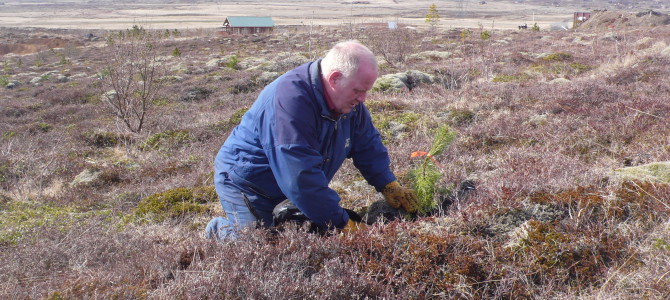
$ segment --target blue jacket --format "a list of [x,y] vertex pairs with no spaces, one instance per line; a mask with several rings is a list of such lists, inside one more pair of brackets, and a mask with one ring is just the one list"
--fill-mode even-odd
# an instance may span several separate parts
[[[285,199],[289,199],[313,222],[323,228],[333,226],[341,228],[348,223],[348,215],[339,204],[340,198],[336,192],[327,186],[346,158],[352,158],[354,164],[366,180],[379,191],[386,185],[396,179],[390,168],[390,158],[377,130],[373,125],[367,108],[362,104],[336,119],[332,117],[326,102],[321,81],[319,60],[303,65],[281,76],[264,88],[257,99],[225,142],[215,158],[215,185],[221,185],[225,178],[229,178],[242,192],[255,194],[263,201],[271,201],[273,206]],[[244,203],[241,196],[225,200],[240,204]]]

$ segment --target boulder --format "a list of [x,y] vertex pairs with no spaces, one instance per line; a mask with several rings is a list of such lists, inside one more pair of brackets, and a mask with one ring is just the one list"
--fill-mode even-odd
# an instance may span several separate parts
[[565,78],[559,77],[560,78],[556,78],[548,82],[548,83],[553,84],[563,84],[572,82],[570,80]]
[[190,102],[199,101],[205,99],[211,94],[214,92],[208,89],[199,87],[195,87],[188,90],[187,91],[180,99],[180,101],[186,102]]
[[46,79],[40,76],[36,76],[38,77],[33,77],[29,82],[31,85],[38,86],[42,83],[41,82],[45,81]]
[[19,86],[20,85],[19,81],[13,80],[9,82],[6,86],[7,89],[13,89]]
[[419,53],[411,54],[408,59],[417,60],[426,60],[430,61],[437,60],[445,60],[451,57],[453,53],[446,51],[424,51]]
[[82,185],[89,185],[93,183],[99,179],[101,177],[102,171],[95,169],[85,169],[79,174],[78,174],[70,184],[71,187],[74,187]]
[[411,90],[421,84],[430,84],[435,82],[435,76],[416,70],[410,70],[405,72],[385,75],[378,78],[373,87],[373,90],[397,92],[404,90]]
[[258,84],[264,86],[268,84],[273,81],[280,76],[280,73],[276,72],[270,72],[266,71],[262,73],[257,79]]
[[388,74],[378,78],[373,86],[372,90],[379,91],[385,91],[398,92],[408,88],[407,87],[400,77],[396,74]]

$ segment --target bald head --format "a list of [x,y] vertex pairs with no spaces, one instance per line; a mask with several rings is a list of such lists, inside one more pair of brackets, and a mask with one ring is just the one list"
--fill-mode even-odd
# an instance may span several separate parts
[[352,40],[338,43],[330,50],[321,62],[322,73],[326,75],[332,72],[337,71],[341,72],[344,77],[348,78],[355,73],[362,64],[365,64],[376,71],[377,69],[377,62],[373,53],[366,47],[361,44],[358,41]]
[[347,41],[336,44],[327,54],[325,58],[321,61],[322,77],[322,82],[327,98],[331,100],[333,113],[344,114],[351,112],[358,105],[365,102],[368,92],[373,86],[378,75],[377,62],[375,57],[371,51],[356,41]]

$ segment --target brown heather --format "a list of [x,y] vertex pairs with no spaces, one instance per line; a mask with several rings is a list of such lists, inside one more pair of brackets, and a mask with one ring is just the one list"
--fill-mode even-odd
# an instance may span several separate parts
[[[490,38],[483,40],[477,28],[466,35],[460,30],[401,33],[411,47],[388,47],[381,38],[394,32],[377,33],[322,27],[315,33],[289,31],[273,35],[221,37],[204,29],[159,37],[155,48],[169,72],[140,133],[129,133],[101,101],[99,72],[106,66],[101,46],[117,32],[94,32],[102,40],[89,42],[82,31],[2,30],[3,39],[38,35],[70,41],[73,46],[19,56],[5,55],[2,76],[20,85],[0,91],[0,298],[31,299],[174,299],[349,299],[372,298],[397,299],[667,299],[670,295],[670,184],[616,179],[613,169],[670,160],[670,47],[669,25],[571,31],[490,31]],[[434,82],[398,92],[375,91],[367,102],[391,155],[393,169],[406,184],[409,171],[421,161],[409,158],[413,151],[429,151],[436,128],[447,123],[459,133],[456,139],[437,160],[444,166],[437,189],[444,195],[465,179],[474,180],[478,190],[466,199],[458,199],[442,214],[416,220],[379,223],[353,235],[319,236],[294,227],[277,234],[255,229],[236,242],[216,243],[204,239],[202,231],[210,217],[222,214],[217,200],[211,201],[213,157],[233,127],[258,94],[268,76],[279,75],[302,62],[321,56],[335,41],[356,38],[373,47],[383,47],[387,57],[404,58],[380,65],[383,75],[415,70],[434,75]],[[342,205],[362,211],[379,198],[348,161],[331,184],[343,197]],[[100,176],[88,184],[70,185],[83,170],[99,171]],[[43,78],[38,87],[29,82],[35,77]]]

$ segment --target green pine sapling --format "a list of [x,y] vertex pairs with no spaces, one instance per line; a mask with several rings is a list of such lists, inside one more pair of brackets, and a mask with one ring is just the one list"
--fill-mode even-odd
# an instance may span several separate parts
[[445,125],[437,129],[432,147],[429,152],[417,151],[412,153],[411,157],[418,157],[425,156],[421,164],[410,171],[410,175],[413,182],[413,186],[417,194],[419,204],[418,215],[426,215],[437,207],[437,203],[434,201],[435,185],[442,175],[438,167],[443,167],[436,161],[435,157],[443,153],[446,148],[453,142],[458,133],[447,125]]

